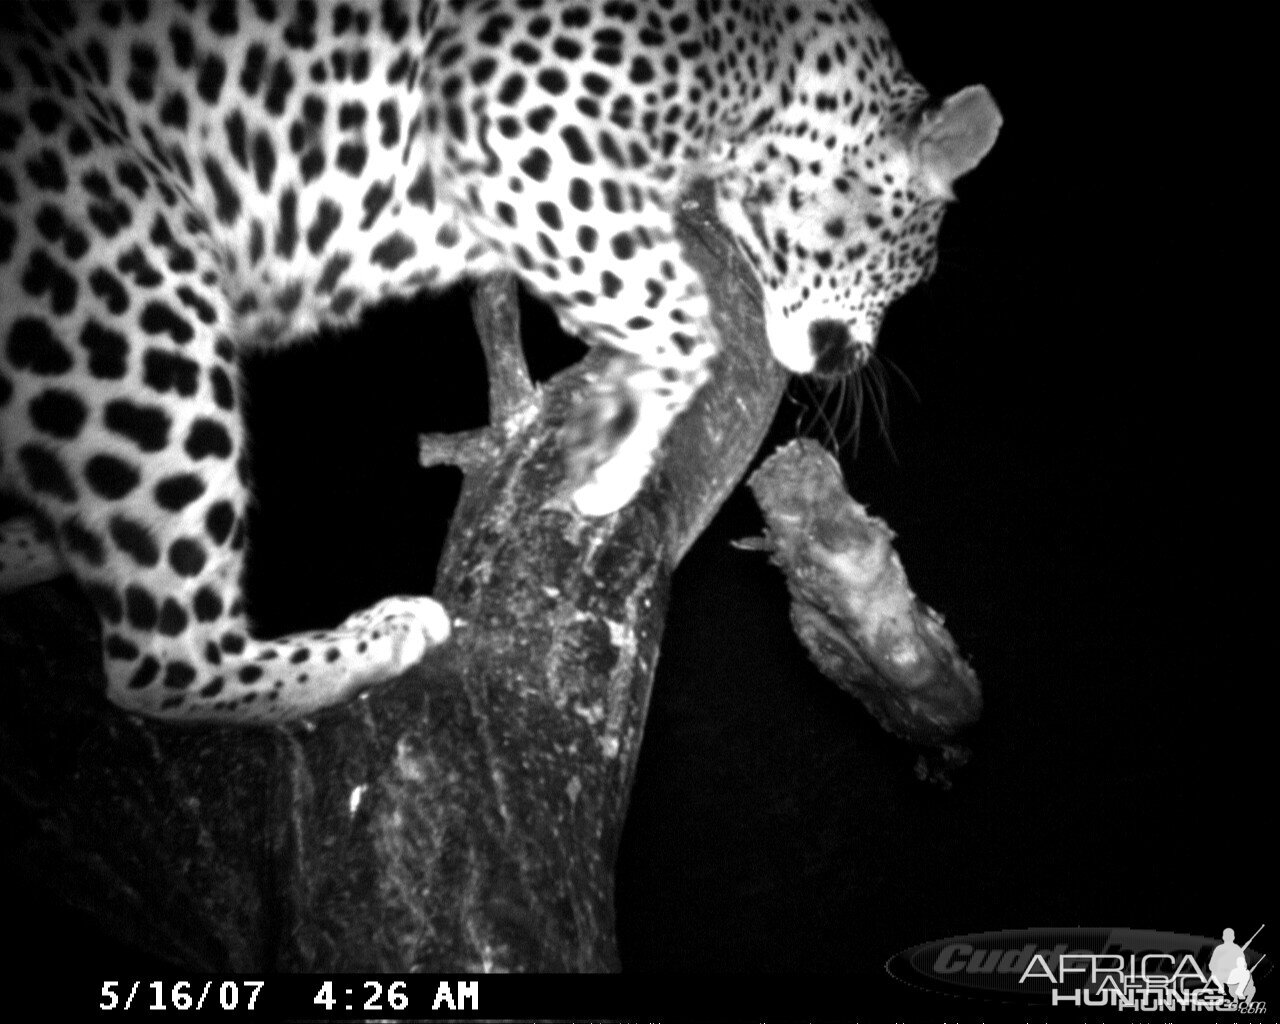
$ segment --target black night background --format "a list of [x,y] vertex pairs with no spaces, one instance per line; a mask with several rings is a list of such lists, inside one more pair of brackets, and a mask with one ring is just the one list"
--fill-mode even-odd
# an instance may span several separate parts
[[[937,276],[890,310],[881,337],[883,409],[863,398],[857,446],[842,453],[853,496],[890,525],[914,591],[939,612],[985,686],[986,713],[967,741],[974,757],[944,793],[913,778],[914,755],[811,667],[788,622],[784,580],[762,555],[730,546],[762,530],[751,496],[740,488],[679,567],[618,869],[616,913],[625,971],[852,973],[868,996],[909,997],[883,970],[893,953],[947,935],[1030,926],[1122,925],[1208,935],[1280,925],[1267,856],[1256,835],[1275,800],[1258,648],[1260,611],[1241,583],[1262,561],[1233,469],[1243,432],[1218,386],[1240,372],[1211,365],[1195,295],[1154,269],[1175,244],[1148,189],[1153,144],[1134,123],[1141,93],[1113,38],[1084,31],[1057,6],[884,2],[879,6],[911,71],[938,96],[981,81],[1005,116],[1000,139],[982,166],[961,181],[943,227]],[[482,424],[484,369],[463,293],[450,294],[370,315],[362,330],[249,363],[249,406],[257,506],[251,525],[251,610],[268,634],[329,624],[391,592],[426,592],[459,476],[415,466],[417,434]],[[131,965],[133,954],[21,879],[4,875],[9,933],[33,962]],[[821,438],[836,401],[794,381],[765,451],[803,431]],[[535,370],[544,377],[579,354],[546,310],[528,301],[524,328]],[[851,424],[848,400],[836,427]]]

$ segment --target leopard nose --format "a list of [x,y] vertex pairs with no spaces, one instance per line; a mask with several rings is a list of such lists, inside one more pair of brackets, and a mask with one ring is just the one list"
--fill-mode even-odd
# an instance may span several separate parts
[[814,373],[820,375],[845,374],[852,368],[852,351],[850,330],[847,325],[841,321],[830,319],[821,319],[811,322],[809,329],[809,339],[814,358]]

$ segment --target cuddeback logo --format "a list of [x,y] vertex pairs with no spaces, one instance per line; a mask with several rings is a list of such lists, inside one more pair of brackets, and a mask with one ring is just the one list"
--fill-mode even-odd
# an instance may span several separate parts
[[1208,1010],[1216,1012],[1265,1013],[1266,1003],[1257,1001],[1258,980],[1270,973],[1271,965],[1253,942],[1262,930],[1261,926],[1242,946],[1235,943],[1234,929],[1226,928],[1219,939],[1187,934],[1123,928],[1038,929],[978,933],[928,942],[899,954],[888,961],[887,970],[898,981],[933,992],[996,1001],[1145,1010]]

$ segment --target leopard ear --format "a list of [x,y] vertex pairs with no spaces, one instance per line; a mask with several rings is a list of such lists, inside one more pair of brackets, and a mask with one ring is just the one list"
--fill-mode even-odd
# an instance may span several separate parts
[[937,110],[923,119],[913,135],[910,148],[920,175],[926,184],[939,198],[954,199],[951,187],[955,179],[973,169],[993,146],[1002,123],[1002,118],[988,90],[983,85],[965,87],[944,100]]

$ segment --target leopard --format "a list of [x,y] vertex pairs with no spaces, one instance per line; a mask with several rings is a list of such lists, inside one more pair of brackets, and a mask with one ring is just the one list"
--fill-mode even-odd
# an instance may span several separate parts
[[616,514],[641,488],[672,424],[710,377],[720,346],[701,275],[684,256],[674,228],[684,188],[696,178],[712,181],[719,215],[761,282],[770,350],[788,371],[842,379],[868,361],[887,305],[934,271],[940,222],[956,179],[977,165],[993,145],[1002,118],[987,88],[972,85],[937,101],[906,71],[882,19],[861,0],[367,0],[105,0],[2,5],[0,36],[0,488],[21,511],[0,525],[0,593],[70,572],[100,617],[107,698],[128,713],[172,722],[275,725],[302,720],[398,676],[447,643],[455,624],[432,596],[390,596],[333,627],[268,639],[255,634],[243,594],[250,481],[242,373],[246,353],[284,349],[328,329],[350,328],[373,305],[506,272],[552,308],[568,334],[607,350],[619,371],[583,398],[571,417],[578,473],[568,481],[569,513],[590,519]]

